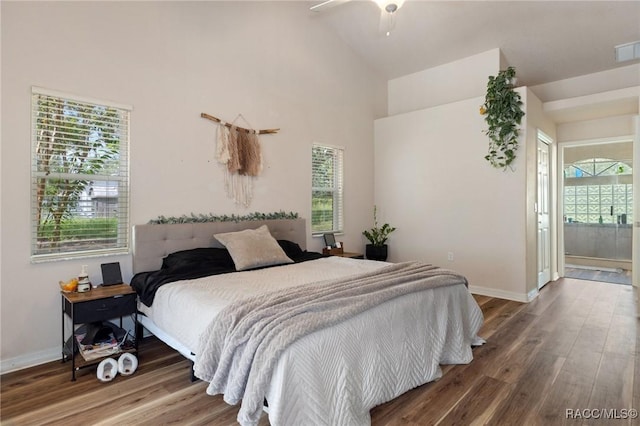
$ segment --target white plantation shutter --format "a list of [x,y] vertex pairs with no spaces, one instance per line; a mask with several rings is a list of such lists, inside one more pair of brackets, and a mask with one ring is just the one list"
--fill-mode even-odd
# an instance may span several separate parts
[[344,149],[325,145],[314,144],[312,150],[312,233],[334,232],[338,233],[343,231],[343,163]]
[[113,253],[127,253],[129,248],[129,161],[128,152],[130,107],[105,102],[79,98],[34,87],[32,91],[32,152],[31,185],[32,260],[36,261]]

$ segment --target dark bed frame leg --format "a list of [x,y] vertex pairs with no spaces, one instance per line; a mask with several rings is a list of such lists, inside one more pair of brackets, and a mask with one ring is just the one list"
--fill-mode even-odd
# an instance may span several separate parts
[[142,323],[136,320],[135,325],[135,330],[136,342],[140,343],[143,337],[143,327]]
[[191,368],[190,371],[190,380],[192,383],[201,380],[197,378],[194,373],[194,362],[190,360],[189,360]]

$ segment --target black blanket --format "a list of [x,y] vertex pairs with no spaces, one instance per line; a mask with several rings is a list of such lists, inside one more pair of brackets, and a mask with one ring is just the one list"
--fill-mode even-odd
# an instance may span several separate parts
[[[141,302],[150,307],[157,291],[161,286],[173,282],[199,278],[207,276],[236,272],[233,262],[225,249],[196,249],[172,254],[164,259],[162,270],[138,273],[132,278],[131,285],[137,293]],[[296,263],[317,259],[325,256],[319,253],[297,250],[285,250],[288,256]]]

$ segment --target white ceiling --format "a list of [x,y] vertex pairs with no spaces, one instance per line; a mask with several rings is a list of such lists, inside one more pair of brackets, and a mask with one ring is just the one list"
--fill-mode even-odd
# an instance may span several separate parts
[[[374,2],[367,0],[338,1],[336,6],[324,8],[319,12],[310,12],[311,18],[321,20],[334,29],[351,48],[384,77],[391,79],[477,54],[497,47],[501,49],[508,65],[516,67],[519,85],[531,86],[606,70],[639,62],[635,61],[619,64],[615,62],[614,46],[640,40],[640,1],[451,1],[407,0],[402,8],[397,12],[395,29],[388,38],[379,30],[380,10]],[[308,2],[309,6],[320,2]]]

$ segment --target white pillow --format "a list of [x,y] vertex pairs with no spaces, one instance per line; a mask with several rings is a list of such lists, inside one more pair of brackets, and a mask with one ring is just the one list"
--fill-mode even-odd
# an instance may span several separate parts
[[217,240],[227,248],[234,262],[237,271],[241,271],[266,266],[294,263],[285,253],[276,240],[270,233],[266,224],[254,230],[249,229],[241,231],[217,234],[213,235]]

